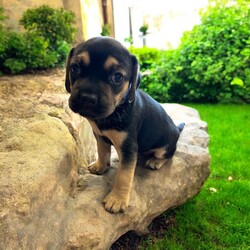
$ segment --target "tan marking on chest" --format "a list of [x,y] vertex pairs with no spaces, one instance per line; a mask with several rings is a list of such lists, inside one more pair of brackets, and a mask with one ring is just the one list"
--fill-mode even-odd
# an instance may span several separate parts
[[127,132],[114,130],[106,130],[102,131],[103,136],[107,137],[113,144],[117,151],[118,150],[119,150],[122,144],[127,137]]
[[102,135],[102,133],[100,129],[99,129],[94,121],[88,120],[88,121],[92,128],[93,132],[97,135],[103,136]]
[[101,131],[98,127],[94,121],[88,120],[95,134],[100,136],[104,136],[108,138],[112,143],[116,149],[116,150],[120,150],[120,148],[122,144],[127,137],[128,133],[123,131],[111,130],[103,130]]

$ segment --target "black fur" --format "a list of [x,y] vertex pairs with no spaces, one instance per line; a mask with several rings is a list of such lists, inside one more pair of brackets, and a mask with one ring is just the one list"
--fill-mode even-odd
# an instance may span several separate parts
[[66,74],[65,87],[70,94],[69,103],[70,108],[75,112],[87,118],[94,132],[97,141],[98,155],[97,161],[89,165],[90,172],[96,174],[103,174],[110,163],[110,144],[113,144],[118,153],[119,159],[119,165],[112,190],[103,201],[105,209],[112,213],[124,212],[129,203],[129,199],[133,180],[134,172],[137,162],[138,154],[145,154],[148,158],[146,162],[146,166],[152,169],[158,169],[165,165],[166,159],[173,156],[180,133],[184,126],[184,124],[176,126],[159,103],[138,88],[140,81],[139,65],[135,56],[131,55],[127,49],[114,39],[100,37],[91,39],[84,43],[81,43],[71,50],[68,57],[66,68]]
[[[69,105],[73,111],[95,122],[100,131],[110,130],[125,131],[128,133],[128,139],[124,141],[122,146],[125,158],[130,158],[134,149],[140,153],[146,153],[153,149],[166,147],[167,151],[165,157],[168,158],[172,157],[176,149],[176,145],[179,135],[185,125],[183,124],[176,126],[159,103],[147,94],[142,91],[137,89],[140,82],[139,66],[136,58],[128,52],[128,50],[115,40],[110,38],[93,38],[84,43],[77,45],[70,53],[67,64],[66,84],[66,88],[71,94],[69,101]],[[112,72],[107,72],[103,67],[105,61],[110,55],[117,60],[124,72],[124,81],[129,81],[130,85],[121,102],[113,109],[111,113],[106,113],[106,111],[113,101],[104,97],[106,92],[101,92],[101,86],[110,85],[115,96],[121,91],[122,85],[113,86],[108,80]],[[71,58],[86,51],[88,52],[90,59],[90,64],[86,66],[78,62],[80,71],[77,77],[70,73],[71,65]],[[94,104],[89,103],[82,103],[79,97],[81,91],[89,95],[95,95]],[[105,142],[111,143],[110,139],[103,137]]]

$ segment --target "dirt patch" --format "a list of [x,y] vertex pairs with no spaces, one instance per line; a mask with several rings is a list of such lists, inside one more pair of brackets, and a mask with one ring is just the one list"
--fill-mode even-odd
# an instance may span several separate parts
[[54,69],[47,71],[42,71],[38,73],[33,74],[29,74],[5,76],[0,77],[0,116],[1,120],[10,118],[15,119],[29,118],[45,110],[48,112],[52,111],[54,106],[58,108],[63,107],[66,96],[66,92],[64,88],[64,69]]
[[151,224],[149,226],[149,234],[144,236],[139,236],[132,231],[129,232],[119,238],[112,246],[110,250],[135,250],[144,249],[144,247],[151,246],[159,240],[165,238],[169,229],[176,225],[176,222],[174,210],[172,210],[167,213],[164,213],[153,220]]

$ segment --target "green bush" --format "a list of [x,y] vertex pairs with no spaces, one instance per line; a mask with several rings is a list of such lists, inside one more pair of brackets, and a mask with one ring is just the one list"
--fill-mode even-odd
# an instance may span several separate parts
[[63,41],[68,43],[72,43],[74,38],[75,28],[72,26],[75,22],[75,17],[73,12],[62,9],[54,9],[46,5],[44,5],[37,8],[32,9],[28,9],[22,16],[20,20],[20,24],[23,25],[26,30],[34,32],[41,36],[49,41],[49,46],[55,49],[58,47],[58,42]]
[[25,49],[26,45],[26,41],[24,36],[19,34],[15,32],[8,32],[10,33],[6,33],[7,43],[7,45],[5,49],[6,57],[4,60],[3,66],[4,66],[6,71],[8,72],[15,73],[22,71],[26,69],[26,65],[24,61],[22,59],[23,52]]
[[6,72],[13,73],[18,73],[27,69],[42,69],[50,67],[54,67],[58,62],[58,57],[57,53],[49,50],[48,47],[49,43],[43,38],[34,33],[26,33],[22,34],[15,32],[9,32],[7,35],[7,42],[8,46],[6,47],[5,51],[8,56],[5,59],[3,63]]
[[[182,38],[180,46],[175,50],[163,54],[162,58],[153,65],[151,75],[142,80],[144,88],[150,90],[156,97],[160,101],[187,102],[250,102],[250,10],[246,1],[239,1],[235,3],[223,1],[210,1],[214,4],[209,6],[207,10],[201,13],[201,24],[194,27],[192,31],[186,32]],[[153,81],[157,88],[151,87]]]
[[109,24],[105,23],[107,24],[102,25],[102,30],[100,34],[102,36],[110,36],[111,32]]
[[[26,40],[26,47],[23,53],[22,59],[26,62],[28,68],[34,69],[53,67],[57,64],[58,64],[58,56],[57,52],[50,49],[49,48],[50,43],[44,37],[40,36],[39,36],[35,33],[34,33],[29,32],[24,35]],[[36,60],[33,59],[36,58]]]
[[[230,5],[224,4],[218,2],[214,7],[209,7],[207,11],[202,14],[202,24],[195,27],[192,32],[188,33],[183,37],[180,49],[184,53],[180,59],[185,71],[184,73],[189,84],[186,86],[192,100],[201,102],[209,97],[208,101],[239,101],[241,100],[250,101],[250,83],[249,79],[250,69],[249,71],[250,63],[250,11],[247,4],[243,3]],[[237,79],[240,79],[241,84],[237,84]]]
[[129,51],[136,56],[139,61],[141,69],[141,71],[143,71],[150,70],[152,65],[157,61],[160,59],[161,53],[158,49],[154,48],[150,48],[146,47],[140,48],[131,47],[130,46]]
[[47,6],[43,6],[36,9],[28,10],[24,14],[21,21],[28,30],[23,33],[11,32],[6,30],[1,26],[1,22],[3,14],[3,9],[0,8],[0,63],[2,72],[9,73],[18,73],[26,70],[35,69],[44,69],[56,66],[65,62],[69,49],[69,43],[72,42],[74,30],[71,26],[73,23],[73,14],[70,12],[62,10],[55,10]]

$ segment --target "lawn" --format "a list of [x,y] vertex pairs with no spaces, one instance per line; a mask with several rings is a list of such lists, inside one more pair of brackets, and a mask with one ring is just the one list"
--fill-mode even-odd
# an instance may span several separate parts
[[156,237],[148,236],[140,245],[139,249],[155,250],[160,249],[179,250],[214,249],[218,250],[223,249],[227,250],[250,249],[250,105],[188,105],[197,109],[200,113],[202,119],[208,123],[208,131],[211,139],[209,149],[212,157],[211,168],[211,174],[199,195],[182,206],[165,214],[166,222],[168,217],[174,217],[173,222],[164,232],[164,236],[159,239]]

